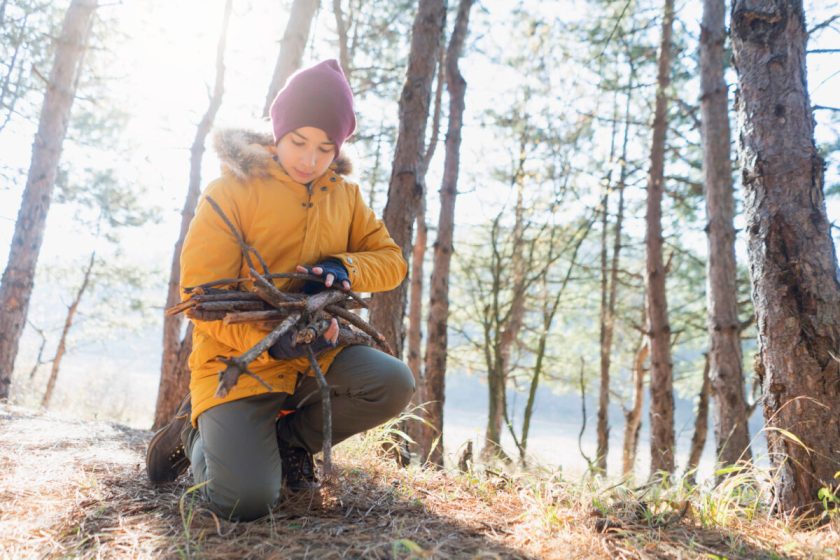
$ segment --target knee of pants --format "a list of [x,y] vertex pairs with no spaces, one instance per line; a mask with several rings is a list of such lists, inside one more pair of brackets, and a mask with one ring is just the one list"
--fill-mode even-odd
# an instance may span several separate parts
[[385,397],[382,408],[392,416],[399,414],[410,401],[415,390],[415,382],[413,374],[409,367],[404,362],[397,362],[384,381]]
[[207,483],[205,494],[215,512],[227,520],[242,521],[250,521],[266,516],[279,501],[280,487],[278,483],[268,481],[262,484],[251,482],[247,484],[238,484],[222,486],[211,480]]

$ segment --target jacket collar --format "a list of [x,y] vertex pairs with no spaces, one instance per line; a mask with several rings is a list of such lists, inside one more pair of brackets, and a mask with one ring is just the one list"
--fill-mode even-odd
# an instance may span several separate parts
[[[258,132],[242,129],[236,129],[226,128],[217,130],[214,135],[213,144],[224,168],[240,180],[246,180],[254,178],[265,178],[270,176],[281,180],[294,182],[274,159],[272,149],[274,136],[270,133]],[[345,175],[352,172],[352,164],[343,152],[330,166],[327,174]]]

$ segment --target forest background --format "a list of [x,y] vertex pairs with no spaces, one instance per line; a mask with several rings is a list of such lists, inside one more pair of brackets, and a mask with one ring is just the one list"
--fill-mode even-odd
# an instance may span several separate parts
[[[541,461],[574,470],[587,466],[574,450],[581,427],[581,384],[586,395],[587,428],[581,443],[584,454],[594,458],[598,380],[600,277],[600,206],[605,178],[621,171],[615,144],[628,123],[626,210],[613,359],[611,472],[619,472],[622,408],[631,406],[633,362],[641,339],[644,292],[644,207],[661,3],[642,1],[482,2],[474,8],[461,66],[467,85],[451,286],[450,345],[444,442],[452,453],[468,438],[482,438],[487,413],[479,319],[492,272],[491,240],[497,239],[509,267],[514,255],[511,241],[518,199],[530,240],[549,234],[580,250],[561,254],[546,272],[548,286],[568,282],[549,332],[544,382],[533,416],[535,425],[529,450]],[[216,75],[215,54],[221,27],[223,2],[169,2],[143,1],[100,5],[62,157],[56,203],[51,207],[26,329],[16,364],[11,400],[35,407],[41,400],[68,308],[91,261],[97,271],[80,302],[50,408],[60,414],[111,420],[142,428],[151,426],[160,371],[162,313],[169,266],[189,177],[189,148]],[[698,119],[700,2],[681,2],[676,7],[664,218],[677,399],[678,464],[684,469],[708,344],[705,320],[705,223]],[[398,125],[398,105],[415,6],[410,1],[372,5],[351,1],[344,9],[355,14],[358,33],[350,67],[360,126],[348,149],[373,208],[382,215]],[[4,2],[3,53],[8,80],[24,86],[13,107],[5,101],[0,116],[0,246],[9,246],[26,177],[51,49],[66,6],[56,3]],[[225,92],[215,125],[266,129],[259,117],[288,16],[289,2],[234,2],[225,55]],[[542,327],[539,290],[534,291],[520,332],[508,396],[512,424],[520,436],[528,375]],[[826,160],[827,210],[832,223],[840,214],[840,124],[836,110],[816,110],[816,139]],[[840,82],[838,55],[814,53],[808,57],[808,87],[814,106],[836,107]],[[340,56],[333,6],[323,2],[316,14],[302,64]],[[755,347],[744,244],[739,234],[737,248],[746,386],[750,403],[756,399],[751,372]],[[426,181],[430,248],[434,238],[444,154],[441,148],[430,162]],[[840,38],[836,21],[812,34],[809,49],[835,49]],[[840,9],[838,2],[805,2],[810,23],[828,22]],[[209,149],[202,162],[202,185],[218,175],[219,161]],[[761,461],[760,411],[750,420],[755,456]],[[637,468],[646,475],[645,413]],[[632,74],[634,86],[629,101],[621,88]],[[616,215],[614,197],[607,210],[610,232]],[[708,444],[704,474],[709,474],[714,445]],[[743,216],[736,212],[736,229],[743,230]],[[508,435],[504,436],[509,453],[517,453]]]

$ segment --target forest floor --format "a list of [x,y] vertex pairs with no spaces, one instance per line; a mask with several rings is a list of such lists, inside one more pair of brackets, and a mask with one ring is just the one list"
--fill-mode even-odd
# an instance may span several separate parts
[[0,558],[407,558],[837,558],[840,554],[840,524],[837,519],[812,529],[791,526],[761,513],[760,507],[745,505],[746,493],[740,492],[737,503],[714,494],[672,494],[600,482],[600,486],[563,479],[561,473],[444,472],[414,468],[401,469],[375,452],[382,446],[374,437],[354,440],[336,449],[335,480],[318,493],[283,503],[270,517],[251,523],[233,523],[217,518],[198,498],[186,477],[164,489],[154,489],[145,478],[143,455],[151,433],[113,424],[72,421],[0,403]]

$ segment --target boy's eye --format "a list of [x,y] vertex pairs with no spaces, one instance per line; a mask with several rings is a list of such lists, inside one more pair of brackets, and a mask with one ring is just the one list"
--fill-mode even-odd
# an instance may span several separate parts
[[304,146],[305,144],[304,142],[293,139],[291,139],[291,141],[295,146],[300,147]]
[[329,148],[319,148],[319,151],[322,153],[327,154],[333,152],[333,150]]

